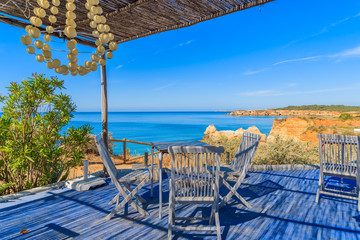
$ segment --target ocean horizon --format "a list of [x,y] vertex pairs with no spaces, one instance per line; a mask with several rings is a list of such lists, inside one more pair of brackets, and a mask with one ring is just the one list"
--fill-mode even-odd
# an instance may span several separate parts
[[[256,126],[261,132],[267,135],[270,133],[273,124],[273,120],[281,117],[229,116],[230,111],[143,111],[135,112],[123,111],[121,112],[109,112],[108,117],[109,127],[109,131],[114,139],[127,139],[145,142],[178,141],[189,141],[200,140],[204,137],[204,133],[207,127],[212,124],[219,130],[236,130],[240,128],[246,129],[252,126]],[[74,117],[68,125],[77,127],[84,124],[90,124],[94,129],[91,131],[95,134],[100,133],[102,128],[101,121],[101,112],[75,112]],[[127,148],[130,149],[132,155],[141,155],[152,150],[149,146],[127,143]],[[116,143],[114,149],[114,154],[121,154],[123,151],[123,143]]]

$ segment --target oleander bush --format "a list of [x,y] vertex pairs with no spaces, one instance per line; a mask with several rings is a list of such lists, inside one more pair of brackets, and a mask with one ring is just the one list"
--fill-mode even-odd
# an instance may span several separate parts
[[0,96],[0,104],[2,107],[2,114],[0,118],[0,194],[6,194],[56,182],[64,179],[68,176],[70,168],[80,165],[84,157],[84,151],[89,140],[89,134],[92,129],[89,125],[85,125],[78,127],[66,127],[73,117],[73,113],[76,108],[69,95],[61,93],[64,88],[64,82],[55,77],[47,78],[42,74],[36,75],[19,83],[12,82],[8,88],[8,95]]

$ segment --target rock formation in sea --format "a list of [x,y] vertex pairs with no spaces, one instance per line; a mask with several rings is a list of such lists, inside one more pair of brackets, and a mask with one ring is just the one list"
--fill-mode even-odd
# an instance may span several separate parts
[[236,138],[238,138],[242,136],[244,132],[247,132],[261,135],[261,142],[266,142],[266,135],[261,133],[259,129],[255,126],[249,127],[249,128],[245,130],[242,128],[240,128],[235,131],[230,130],[218,131],[214,125],[209,125],[204,133],[205,135],[204,139],[208,139],[216,141],[218,139],[225,137],[229,139]]

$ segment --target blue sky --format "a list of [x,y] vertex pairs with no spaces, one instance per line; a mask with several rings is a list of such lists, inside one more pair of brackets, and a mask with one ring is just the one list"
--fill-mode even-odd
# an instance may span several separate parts
[[[162,111],[259,109],[308,104],[333,104],[360,105],[360,0],[347,0],[345,5],[333,0],[322,1],[304,0],[277,0],[262,7],[260,12],[258,7],[235,13],[186,28],[159,34],[121,44],[115,53],[113,59],[108,61],[108,94],[110,111]],[[19,81],[35,72],[53,76],[57,74],[52,70],[48,70],[44,63],[36,63],[34,56],[26,53],[26,47],[19,42],[24,30],[0,23],[1,38],[0,43],[0,94],[7,93],[5,88],[12,81]],[[71,95],[79,111],[100,111],[100,70],[82,77],[58,76],[66,81],[66,92]],[[58,38],[52,45],[57,49],[65,49]],[[89,47],[81,47],[80,51],[94,51]],[[83,54],[82,59],[90,58],[90,54]],[[60,60],[66,57],[59,53]]]

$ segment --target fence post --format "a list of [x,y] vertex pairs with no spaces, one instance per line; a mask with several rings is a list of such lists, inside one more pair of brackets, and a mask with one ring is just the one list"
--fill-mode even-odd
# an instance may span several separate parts
[[144,162],[145,166],[148,166],[148,152],[145,152],[144,158]]
[[226,152],[226,164],[229,165],[230,165],[230,156],[229,152]]
[[88,160],[84,160],[83,163],[84,167],[84,171],[83,180],[86,181],[88,180],[88,171],[89,161]]
[[124,164],[126,163],[126,140],[124,137],[123,141],[124,139],[123,146],[123,150]]

